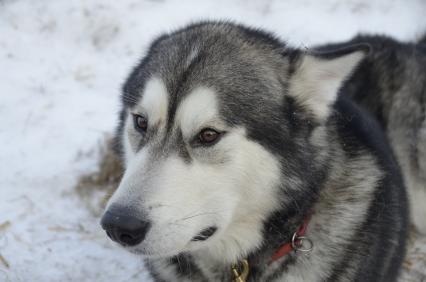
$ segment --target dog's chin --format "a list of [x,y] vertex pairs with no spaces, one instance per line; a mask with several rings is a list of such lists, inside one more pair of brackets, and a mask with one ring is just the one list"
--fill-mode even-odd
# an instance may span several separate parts
[[184,246],[186,247],[181,248],[167,249],[159,247],[160,248],[156,248],[156,246],[142,247],[144,246],[124,247],[124,248],[131,253],[143,256],[147,258],[163,258],[172,257],[191,250],[192,249],[186,245],[190,245],[190,241]]
[[147,258],[159,258],[170,257],[175,256],[183,252],[185,252],[185,249],[181,250],[156,251],[155,249],[151,249],[135,246],[137,247],[125,247],[126,250],[133,254],[143,256]]
[[[217,226],[212,226],[202,230],[197,234],[190,239],[183,242],[179,240],[175,240],[174,244],[169,245],[174,247],[169,249],[166,242],[162,243],[162,240],[157,240],[155,244],[148,241],[145,241],[140,244],[136,246],[125,246],[124,248],[128,251],[134,254],[138,255],[142,255],[148,258],[155,258],[170,257],[178,255],[182,253],[196,250],[206,246],[217,230]],[[176,246],[182,246],[177,248]],[[167,241],[170,242],[170,239]]]

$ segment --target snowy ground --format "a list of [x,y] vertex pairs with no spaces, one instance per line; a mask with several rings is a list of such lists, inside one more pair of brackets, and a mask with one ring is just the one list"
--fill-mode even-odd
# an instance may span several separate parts
[[[120,1],[90,0],[57,1],[0,0],[0,258],[0,281],[149,281],[141,259],[125,252],[108,241],[98,225],[98,218],[89,211],[75,192],[74,187],[79,176],[95,169],[98,158],[98,146],[105,134],[111,132],[115,124],[119,89],[129,69],[143,53],[154,36],[194,20],[210,18],[232,19],[273,31],[296,46],[308,46],[312,44],[347,39],[359,31],[380,32],[405,40],[414,39],[426,30],[426,2],[422,0],[342,1],[338,0],[320,1],[295,0],[291,1],[239,1],[213,0],[205,1],[153,0],[149,1],[125,0]],[[418,237],[415,248],[426,249],[426,240]]]

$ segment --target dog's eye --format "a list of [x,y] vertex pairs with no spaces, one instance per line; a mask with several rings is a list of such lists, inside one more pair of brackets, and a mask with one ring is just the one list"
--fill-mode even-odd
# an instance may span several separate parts
[[215,130],[208,128],[204,129],[199,133],[199,142],[202,144],[209,145],[215,143],[215,141],[217,141],[220,135],[220,133]]
[[143,132],[143,133],[147,131],[148,126],[148,122],[146,118],[140,115],[133,115],[134,119],[134,125],[136,130]]

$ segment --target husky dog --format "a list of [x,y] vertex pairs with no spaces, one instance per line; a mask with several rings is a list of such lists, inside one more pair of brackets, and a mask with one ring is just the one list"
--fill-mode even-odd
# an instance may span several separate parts
[[395,153],[404,177],[412,210],[411,215],[412,221],[420,232],[426,234],[426,36],[417,43],[402,43],[390,38],[382,36],[358,36],[350,41],[321,47],[317,50],[334,50],[361,43],[367,43],[370,47],[371,51],[343,88],[343,92],[355,100],[376,117],[385,131]]
[[208,22],[191,25],[154,41],[145,57],[133,70],[123,88],[122,109],[117,134],[126,168],[122,181],[109,201],[101,222],[109,237],[130,251],[145,256],[154,281],[396,281],[404,255],[407,226],[406,194],[398,166],[379,126],[368,114],[342,95],[338,95],[342,84],[365,56],[365,46],[354,46],[337,52],[313,54],[290,48],[270,34],[231,23]]

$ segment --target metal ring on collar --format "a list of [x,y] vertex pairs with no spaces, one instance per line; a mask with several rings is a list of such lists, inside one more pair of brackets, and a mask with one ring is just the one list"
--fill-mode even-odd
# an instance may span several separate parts
[[[297,252],[299,252],[308,253],[312,251],[314,246],[313,241],[308,238],[304,236],[297,236],[297,233],[294,233],[291,242],[292,248]],[[307,246],[303,246],[306,244],[307,244]]]

